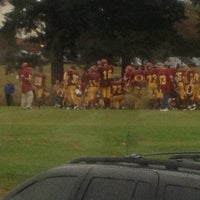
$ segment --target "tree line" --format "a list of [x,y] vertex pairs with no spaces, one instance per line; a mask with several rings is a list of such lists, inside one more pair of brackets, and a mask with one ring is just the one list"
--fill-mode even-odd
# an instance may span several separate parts
[[[128,65],[133,57],[137,57],[144,58],[148,60],[159,59],[173,55],[182,55],[186,56],[199,54],[198,20],[199,12],[199,5],[200,1],[196,0],[192,1],[168,0],[114,0],[112,1],[102,0],[13,0],[11,2],[15,7],[14,11],[7,16],[7,20],[4,26],[0,31],[1,38],[5,38],[8,42],[9,53],[13,52],[15,41],[15,35],[17,31],[23,28],[27,31],[35,30],[37,33],[37,38],[31,38],[35,41],[41,41],[45,43],[45,50],[48,54],[51,64],[52,84],[57,79],[62,79],[63,71],[63,55],[67,54],[68,57],[75,62],[79,59],[80,62],[89,65],[93,64],[97,60],[104,57],[110,60],[111,64],[115,58],[122,58],[122,74],[126,65]],[[193,20],[196,15],[198,19],[192,24]],[[189,26],[189,33],[184,28]],[[37,29],[40,23],[41,30]]]

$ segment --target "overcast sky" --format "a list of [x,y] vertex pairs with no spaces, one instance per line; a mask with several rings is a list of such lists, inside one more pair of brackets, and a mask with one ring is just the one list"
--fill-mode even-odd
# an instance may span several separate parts
[[5,19],[4,15],[7,13],[12,11],[13,10],[13,6],[8,2],[5,2],[4,5],[0,5],[0,29],[3,25],[3,23]]

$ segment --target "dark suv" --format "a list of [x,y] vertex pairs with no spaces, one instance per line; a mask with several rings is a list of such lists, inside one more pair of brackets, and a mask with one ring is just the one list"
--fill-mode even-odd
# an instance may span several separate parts
[[180,153],[170,153],[170,156],[165,157],[169,153],[164,154],[165,158],[161,158],[161,154],[157,154],[158,158],[155,158],[155,154],[142,155],[135,154],[125,157],[119,157],[81,158],[74,160],[69,163],[50,170],[40,175],[34,177],[29,180],[10,193],[4,200],[200,200],[200,152],[191,152],[187,153],[184,152]]

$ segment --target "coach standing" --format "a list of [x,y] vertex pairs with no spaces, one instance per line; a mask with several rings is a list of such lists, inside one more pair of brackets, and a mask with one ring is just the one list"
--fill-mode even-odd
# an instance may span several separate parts
[[32,75],[32,68],[30,67],[29,66],[27,62],[24,62],[21,66],[21,67],[18,72],[19,79],[21,88],[21,93],[22,91],[21,98],[21,107],[24,109],[32,109],[33,96],[33,92]]

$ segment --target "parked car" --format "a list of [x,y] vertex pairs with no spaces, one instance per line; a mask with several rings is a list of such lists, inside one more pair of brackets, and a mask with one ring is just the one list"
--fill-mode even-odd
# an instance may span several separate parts
[[[135,154],[125,157],[91,157],[81,158],[73,160],[69,163],[63,165],[49,170],[32,178],[11,192],[4,200],[200,200],[200,152],[184,152],[182,153],[169,153],[169,157],[160,159],[160,155],[168,155],[168,153],[160,154],[151,154],[143,155]],[[159,158],[155,158],[151,156],[159,156]]]
[[185,66],[186,64],[180,59],[182,58],[176,57],[168,57],[168,58],[164,63],[165,65],[174,66],[172,67],[177,67],[178,65],[181,66]]
[[193,63],[195,67],[199,67],[200,65],[200,58],[198,57],[192,57],[191,59],[191,63]]

